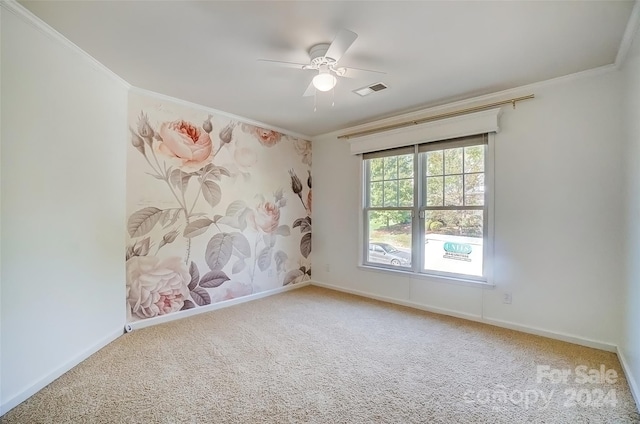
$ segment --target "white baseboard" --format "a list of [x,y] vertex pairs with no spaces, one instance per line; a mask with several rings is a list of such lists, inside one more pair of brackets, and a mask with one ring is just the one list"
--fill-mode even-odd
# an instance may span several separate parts
[[125,331],[120,327],[96,343],[74,357],[59,367],[41,378],[17,394],[0,405],[0,417],[33,395],[71,369],[122,335]]
[[127,323],[127,331],[131,331],[184,318],[202,313],[208,312],[263,298],[284,292],[304,287],[312,284],[308,281],[300,283],[289,285],[237,298],[179,312],[168,315]]
[[617,345],[570,334],[554,331],[547,330],[535,327],[518,324],[507,321],[489,318],[484,318],[481,322],[500,327],[549,338],[583,346],[615,353],[617,352]]
[[444,308],[440,308],[404,300],[377,295],[370,293],[346,288],[316,281],[312,281],[311,285],[360,296],[408,307],[444,315],[456,317],[474,321],[480,321],[481,317],[478,315],[470,314]]
[[636,408],[640,411],[640,388],[632,372],[628,362],[621,348],[617,347],[617,353],[618,357],[621,364],[632,395],[636,403]]
[[607,351],[617,353],[617,346],[613,344],[589,339],[578,336],[533,327],[496,319],[484,318],[482,316],[413,302],[377,295],[363,291],[355,290],[316,281],[312,281],[311,284],[317,286],[365,297],[435,313],[450,316],[456,317],[500,327],[559,340],[575,344]]

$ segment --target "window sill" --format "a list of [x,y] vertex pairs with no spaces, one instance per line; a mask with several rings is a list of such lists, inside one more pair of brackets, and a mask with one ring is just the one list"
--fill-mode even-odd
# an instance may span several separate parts
[[414,272],[409,270],[404,270],[378,267],[367,265],[358,265],[358,268],[364,271],[371,272],[378,272],[406,278],[426,280],[440,283],[460,285],[491,289],[495,287],[495,284],[486,281],[482,281],[459,278],[449,277],[438,275]]

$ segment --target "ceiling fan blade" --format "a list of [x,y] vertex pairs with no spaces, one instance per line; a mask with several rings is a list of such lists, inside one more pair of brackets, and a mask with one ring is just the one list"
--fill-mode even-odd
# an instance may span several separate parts
[[312,96],[314,95],[316,90],[313,84],[313,81],[312,81],[304,92],[303,97],[307,97]]
[[307,64],[289,62],[273,60],[262,59],[258,59],[259,62],[263,62],[274,65],[284,67],[294,68],[303,70],[305,66],[309,65]]
[[376,75],[386,75],[386,72],[357,68],[349,67],[345,67],[346,71],[342,76],[348,78],[365,78],[370,77]]
[[345,29],[341,29],[336,36],[326,53],[325,56],[334,59],[337,63],[343,55],[352,44],[357,39],[358,35],[351,31]]

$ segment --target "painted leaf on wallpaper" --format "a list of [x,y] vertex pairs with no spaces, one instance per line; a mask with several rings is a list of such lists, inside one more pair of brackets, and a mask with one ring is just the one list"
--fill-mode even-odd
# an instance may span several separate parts
[[311,219],[309,216],[305,216],[307,217],[297,219],[294,221],[293,228],[300,227],[300,230],[302,233],[311,232]]
[[234,264],[232,268],[232,273],[235,274],[236,274],[242,271],[246,268],[246,263],[244,259],[245,258],[239,258]]
[[181,310],[186,310],[195,308],[196,306],[193,302],[189,300],[185,300],[184,303],[183,308],[182,306]]
[[238,232],[231,233],[233,246],[240,254],[246,258],[251,257],[251,248],[249,242],[246,237],[242,233]]
[[252,211],[248,208],[246,208],[237,218],[238,220],[239,228],[242,232],[243,231],[247,228],[247,218],[248,214]]
[[222,193],[221,189],[219,185],[213,181],[209,180],[202,181],[202,192],[205,199],[211,206],[211,207],[215,207],[220,201],[222,197]]
[[217,224],[225,225],[235,229],[245,230],[246,226],[246,220],[242,223],[240,219],[241,218],[233,216],[234,217],[228,216],[216,215],[214,218],[214,222]]
[[264,234],[263,236],[263,240],[266,246],[271,247],[275,246],[277,239],[275,235],[269,234]]
[[264,248],[263,248],[258,257],[258,261],[257,261],[259,269],[262,271],[264,271],[270,267],[271,263],[273,250],[272,247],[268,246]]
[[221,181],[221,176],[223,175],[229,177],[232,175],[226,167],[224,167],[215,165],[211,163],[202,168],[199,172],[206,178],[204,179],[209,178],[215,181]]
[[223,271],[219,270],[214,270],[205,274],[202,278],[199,283],[200,287],[207,288],[213,288],[218,287],[225,282],[231,280]]
[[195,174],[187,173],[179,169],[174,169],[171,173],[169,178],[171,183],[182,192],[186,191],[189,181]]
[[163,210],[153,207],[147,207],[133,213],[129,218],[127,229],[131,237],[138,237],[147,234],[154,227],[161,217]]
[[145,237],[145,238],[139,241],[139,243],[136,243],[136,256],[147,256],[150,250],[150,237]]
[[273,249],[267,246],[263,248],[260,252],[258,256],[257,261],[258,268],[262,271],[264,271],[270,267],[271,265]]
[[204,306],[209,304],[211,303],[211,299],[209,294],[205,289],[200,287],[195,287],[190,293],[193,300],[196,304],[200,306]]
[[191,238],[197,236],[206,232],[210,225],[215,222],[207,218],[202,218],[188,224],[185,228],[183,233],[184,237]]
[[218,270],[223,268],[229,261],[232,255],[233,247],[233,237],[228,233],[215,234],[210,240],[205,251],[205,259],[211,270]]
[[196,264],[192,261],[189,268],[189,273],[191,277],[190,283],[188,285],[188,289],[191,291],[197,286],[200,280],[200,277],[198,268]]
[[176,223],[183,209],[175,208],[177,209],[165,209],[160,219],[160,224],[164,228],[168,228]]
[[228,205],[225,215],[230,217],[233,216],[238,216],[247,209],[247,206],[245,202],[241,200],[235,200]]
[[288,260],[288,256],[285,251],[280,250],[276,252],[274,256],[274,260],[276,265],[277,272],[280,272],[284,271],[284,266],[287,260]]
[[290,230],[289,226],[285,225],[281,225],[276,229],[275,234],[282,236],[289,236],[290,234]]
[[225,222],[229,222],[228,226],[229,225],[244,231],[247,226],[247,216],[253,212],[251,210],[244,201],[240,200],[236,200],[230,204],[227,208],[225,213],[226,217],[222,220]]
[[300,244],[300,251],[302,255],[306,258],[308,257],[311,252],[312,248],[312,238],[311,233],[305,233],[302,238]]
[[290,271],[286,274],[285,275],[283,282],[283,286],[285,286],[292,283],[293,282],[298,278],[302,277],[305,273],[301,270],[300,269],[297,269]]

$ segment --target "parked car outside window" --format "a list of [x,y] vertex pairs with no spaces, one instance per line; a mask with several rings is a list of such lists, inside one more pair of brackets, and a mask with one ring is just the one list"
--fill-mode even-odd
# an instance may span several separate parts
[[400,266],[411,267],[411,253],[409,252],[400,250],[391,244],[380,242],[369,243],[369,262],[388,264],[396,266]]

